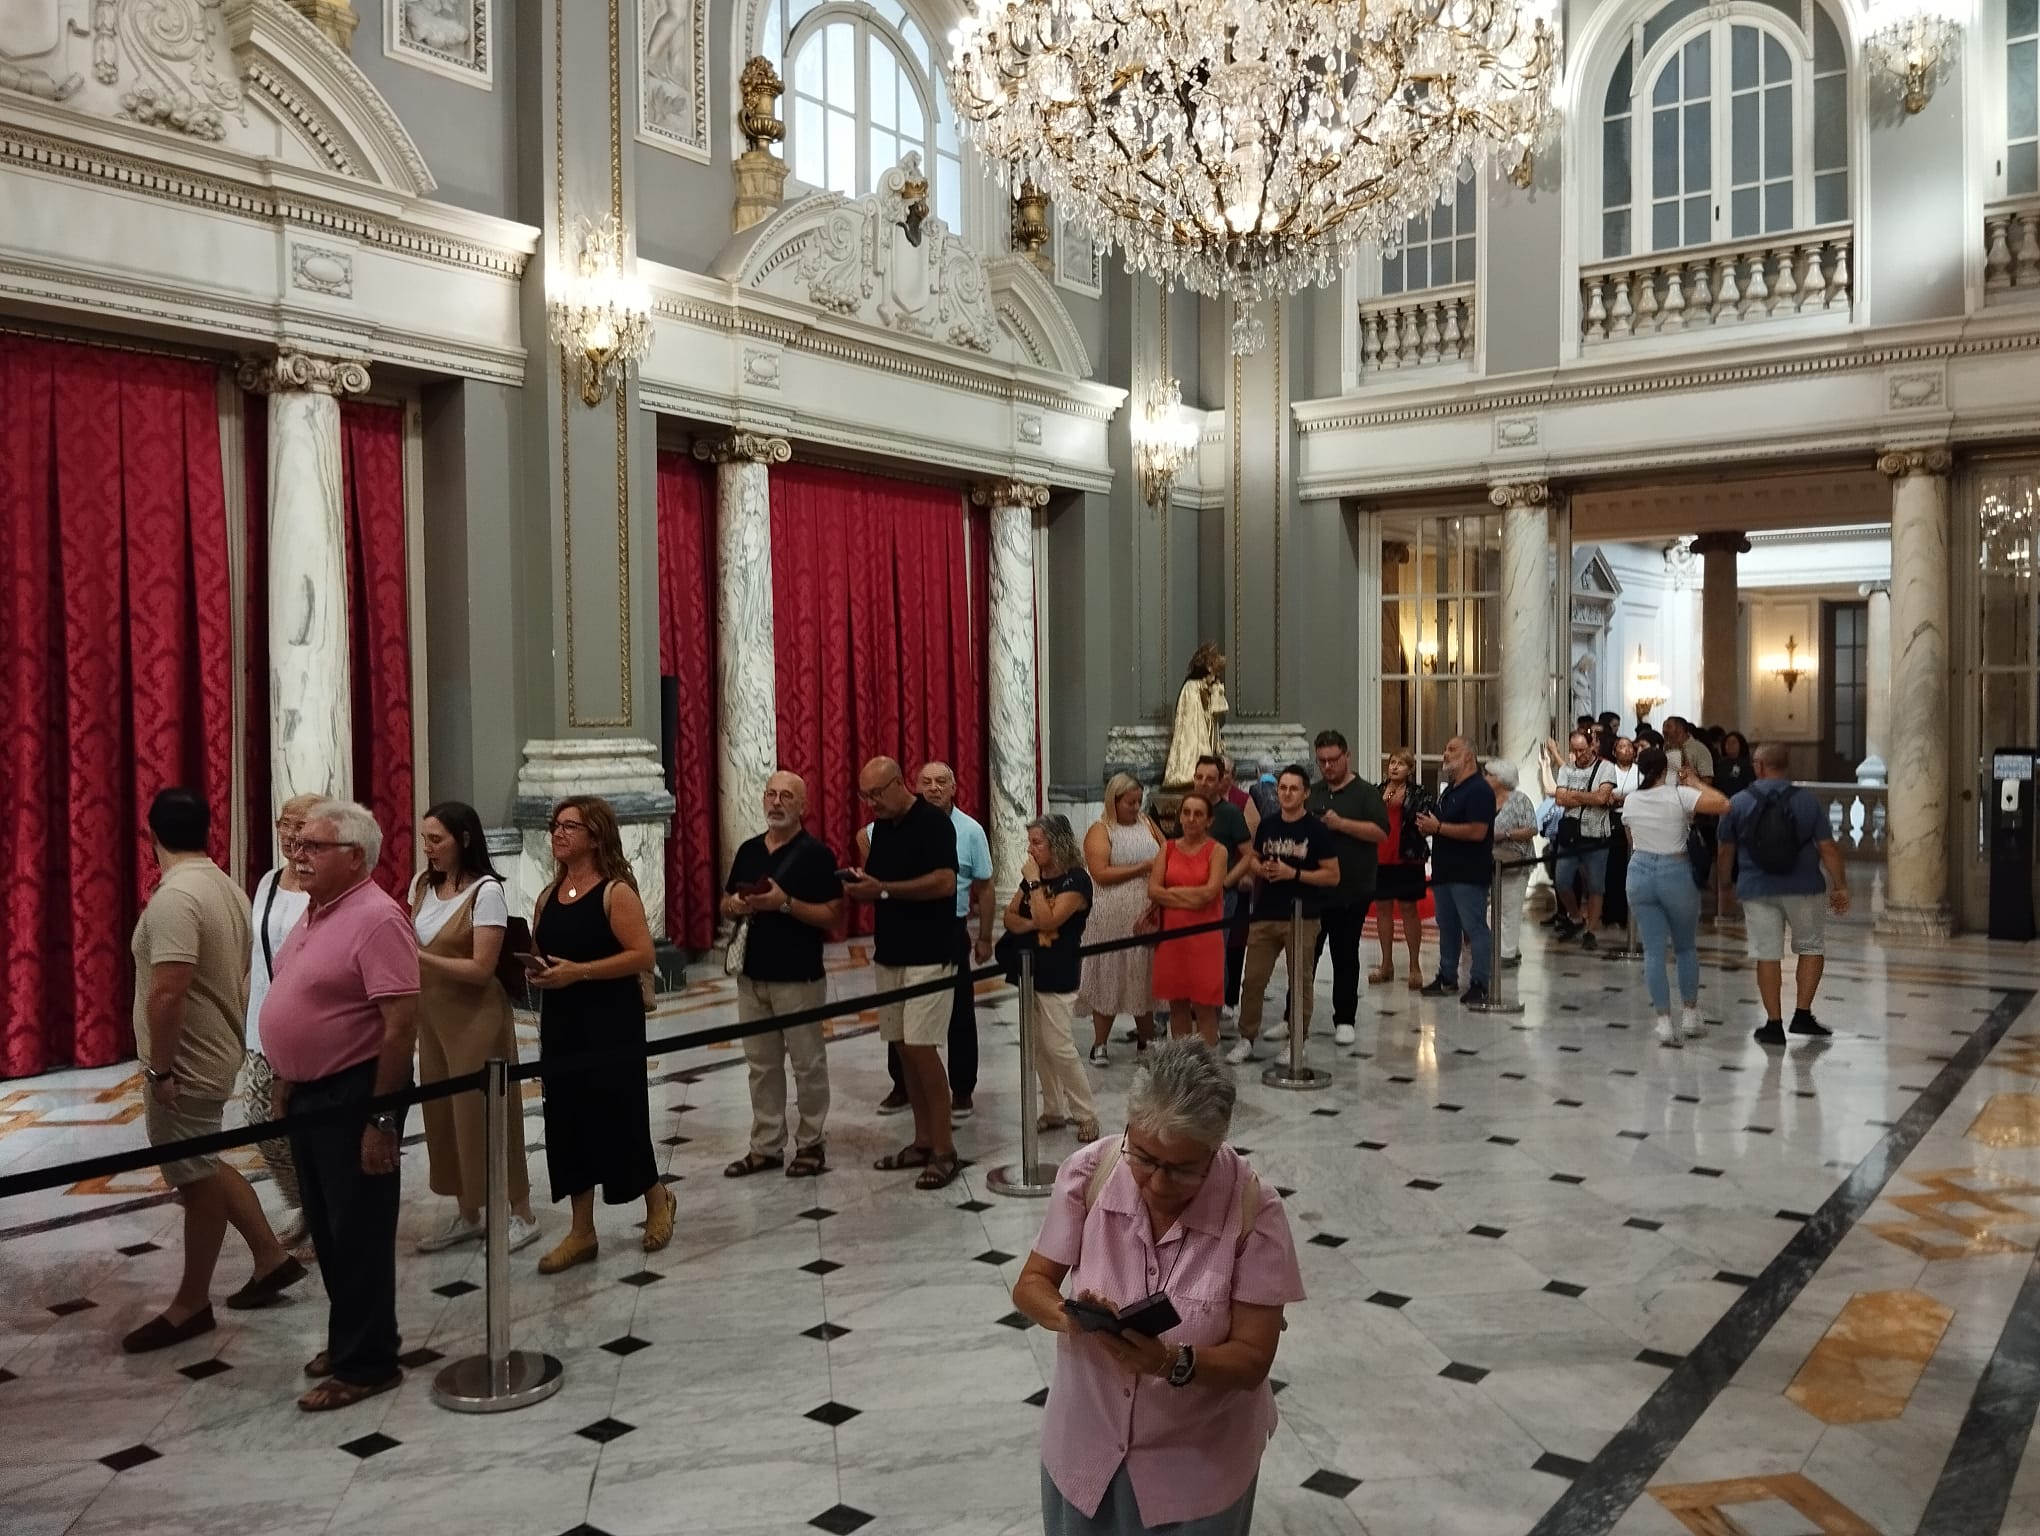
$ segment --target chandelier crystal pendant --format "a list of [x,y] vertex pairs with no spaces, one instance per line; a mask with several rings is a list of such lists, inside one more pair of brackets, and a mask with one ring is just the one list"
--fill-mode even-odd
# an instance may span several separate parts
[[1552,136],[1559,47],[1549,0],[977,0],[977,10],[953,35],[953,93],[963,127],[1004,182],[1031,178],[1098,243],[1119,247],[1130,270],[1242,306],[1334,281],[1362,242],[1397,250],[1408,219],[1427,213],[1465,175],[1493,160],[1515,171]]
[[1196,451],[1201,433],[1199,425],[1184,410],[1179,383],[1172,377],[1154,382],[1141,415],[1132,423],[1132,437],[1146,503],[1157,508],[1168,500],[1185,461]]

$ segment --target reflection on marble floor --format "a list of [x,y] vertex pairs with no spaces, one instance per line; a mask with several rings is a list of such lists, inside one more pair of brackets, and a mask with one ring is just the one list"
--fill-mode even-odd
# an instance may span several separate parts
[[[682,1206],[675,1244],[647,1264],[625,1210],[605,1213],[601,1262],[546,1281],[516,1263],[514,1337],[565,1362],[566,1387],[536,1409],[465,1419],[429,1403],[434,1364],[480,1346],[480,1254],[408,1250],[440,1213],[424,1187],[422,1146],[408,1151],[399,1306],[413,1366],[402,1390],[337,1415],[304,1416],[291,1407],[300,1365],[323,1342],[316,1290],[164,1354],[129,1360],[115,1342],[174,1287],[177,1216],[149,1175],[0,1202],[0,1530],[11,1536],[69,1532],[669,1533],[833,1530],[956,1536],[1038,1530],[1035,1450],[1053,1340],[1012,1323],[1008,1290],[1035,1234],[1040,1208],[984,1194],[981,1173],[1017,1151],[1017,1056],[1009,997],[982,1006],[986,1078],[958,1144],[979,1165],[939,1194],[869,1168],[904,1132],[871,1112],[886,1087],[879,1045],[847,1020],[833,1047],[832,1171],[817,1183],[720,1177],[749,1123],[740,1058],[730,1046],[661,1058],[651,1069],[655,1132]],[[1779,1260],[1780,1251],[1895,1128],[2009,989],[2040,986],[2024,953],[1966,941],[1932,951],[1885,949],[1853,936],[1837,947],[1822,1008],[1838,1037],[1823,1049],[1760,1050],[1746,970],[1707,969],[1708,1037],[1675,1054],[1653,1044],[1633,965],[1530,947],[1521,1019],[1472,1015],[1389,986],[1368,991],[1351,1053],[1314,1040],[1312,1061],[1337,1070],[1330,1092],[1286,1095],[1246,1072],[1234,1139],[1288,1199],[1311,1300],[1293,1311],[1276,1366],[1282,1422],[1264,1463],[1256,1531],[1294,1535],[1523,1536],[1577,1480],[1601,1477],[1603,1449]],[[1585,1531],[1910,1534],[1923,1518],[2026,1280],[2040,1232],[2040,1009],[2018,1017],[1686,1434],[1625,1505]],[[139,1145],[130,1068],[0,1085],[0,1172]],[[718,979],[669,1004],[652,1033],[727,1021],[731,999]],[[2040,1469],[2019,1467],[2001,1528],[2040,1533]],[[1099,1078],[1108,1119],[1129,1079],[1130,1047]],[[868,973],[845,954],[831,982],[839,997],[865,990]],[[231,1239],[220,1291],[241,1280]]]

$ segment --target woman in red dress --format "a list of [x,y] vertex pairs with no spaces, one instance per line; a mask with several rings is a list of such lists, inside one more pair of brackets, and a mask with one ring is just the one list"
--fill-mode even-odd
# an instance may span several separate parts
[[[1160,912],[1162,932],[1219,923],[1223,914],[1223,883],[1228,867],[1227,849],[1209,836],[1213,807],[1208,799],[1193,790],[1182,798],[1179,837],[1169,841],[1149,876],[1148,897]],[[1225,934],[1215,927],[1209,932],[1162,941],[1155,950],[1151,984],[1153,996],[1169,1003],[1171,1038],[1188,1037],[1194,1024],[1206,1043],[1215,1048],[1218,1040],[1218,1011],[1224,996]]]

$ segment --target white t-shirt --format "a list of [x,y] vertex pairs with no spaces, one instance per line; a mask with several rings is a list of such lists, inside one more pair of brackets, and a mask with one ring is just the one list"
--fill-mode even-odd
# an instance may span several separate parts
[[1623,806],[1624,825],[1631,835],[1633,852],[1668,856],[1685,854],[1687,850],[1687,832],[1701,792],[1696,788],[1661,783],[1653,788],[1630,793]]
[[1614,765],[1616,798],[1617,807],[1623,806],[1627,796],[1636,792],[1640,784],[1640,769],[1634,762],[1625,768],[1618,763]]
[[252,1051],[260,1051],[259,1016],[273,977],[263,947],[266,935],[269,954],[280,954],[285,941],[309,907],[309,893],[290,890],[278,886],[278,870],[271,870],[260,878],[252,901],[253,920],[245,1046]]
[[464,903],[473,901],[472,925],[477,929],[486,927],[507,928],[508,915],[503,883],[498,880],[484,879],[457,894],[443,897],[431,887],[426,887],[413,926],[420,947],[430,945]]
[[[1598,758],[1583,768],[1569,761],[1556,771],[1555,777],[1558,788],[1583,793],[1591,793],[1616,782],[1616,767],[1611,763]],[[1589,805],[1570,809],[1565,813],[1579,816],[1581,837],[1588,840],[1607,839],[1611,834],[1610,807]]]

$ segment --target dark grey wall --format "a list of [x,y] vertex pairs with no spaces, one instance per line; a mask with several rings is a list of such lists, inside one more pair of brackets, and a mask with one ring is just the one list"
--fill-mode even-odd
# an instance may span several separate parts
[[[1326,727],[1340,729],[1352,740],[1358,723],[1358,553],[1356,516],[1338,501],[1305,501],[1296,495],[1294,474],[1286,477],[1287,536],[1284,545],[1284,632],[1282,636],[1285,717],[1304,726],[1309,734]],[[1340,359],[1340,289],[1331,287],[1299,295],[1290,303],[1288,370],[1294,399],[1323,391],[1328,372],[1336,394]],[[1287,424],[1294,464],[1294,419]]]
[[351,58],[386,99],[416,143],[438,184],[435,198],[458,206],[504,218],[537,220],[520,209],[517,193],[517,124],[515,106],[512,11],[529,9],[519,0],[497,0],[493,87],[486,91],[385,56],[385,6],[378,0],[364,0],[355,7],[360,20],[350,51]]
[[1485,280],[1478,297],[1477,330],[1485,333],[1486,368],[1489,375],[1554,367],[1559,362],[1562,222],[1556,148],[1538,164],[1534,186],[1526,192],[1488,173],[1482,173],[1486,192],[1480,215],[1486,222],[1483,243],[1486,254]]

